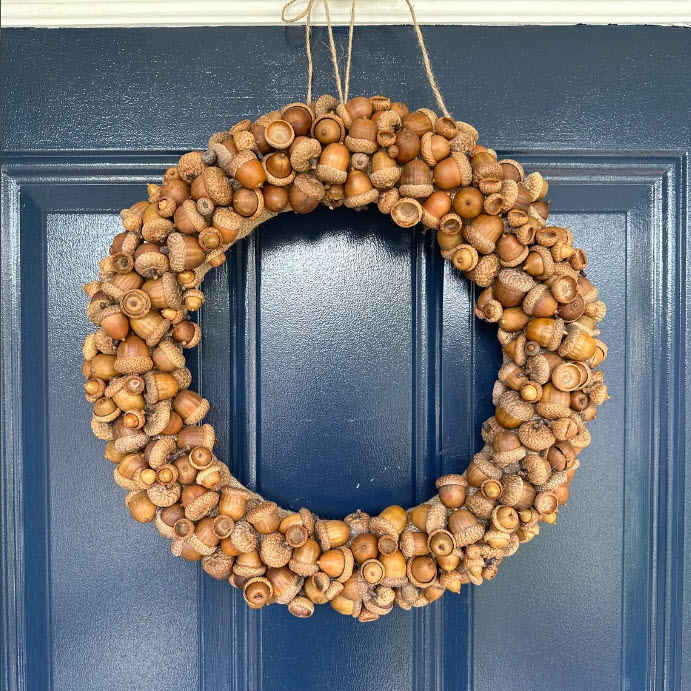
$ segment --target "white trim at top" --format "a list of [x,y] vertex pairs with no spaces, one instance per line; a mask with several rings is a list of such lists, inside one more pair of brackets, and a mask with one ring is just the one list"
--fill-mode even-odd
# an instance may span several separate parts
[[[2,27],[96,27],[260,25],[281,25],[281,12],[286,0],[3,0],[0,7]],[[523,24],[558,25],[589,24],[626,24],[691,25],[691,0],[418,0],[413,4],[420,24],[516,25]],[[356,24],[409,24],[411,19],[404,0],[359,0],[356,11]],[[331,0],[330,10],[333,24],[349,23],[350,0]],[[323,4],[317,0],[313,17],[313,24],[324,24]],[[300,12],[306,4],[306,0],[299,0],[291,9]]]

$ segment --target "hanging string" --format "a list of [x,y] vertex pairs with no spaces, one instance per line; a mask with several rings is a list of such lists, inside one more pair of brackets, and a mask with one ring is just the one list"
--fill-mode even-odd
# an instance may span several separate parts
[[418,23],[411,0],[405,0],[409,8],[414,27],[422,54],[428,79],[438,105],[446,117],[451,117],[449,112],[446,107],[435,79],[428,54],[424,42],[421,30]]
[[[340,102],[344,103],[348,97],[352,57],[352,48],[356,0],[352,0],[349,30],[349,37],[344,89],[341,82],[337,56],[333,34],[329,9],[328,0],[323,0],[329,37],[330,48],[336,84]],[[446,117],[451,117],[436,82],[429,57],[422,34],[411,0],[405,0],[410,12],[413,25],[421,52],[428,80],[435,97],[437,104]],[[311,14],[315,0],[308,0],[306,8],[300,13],[291,17],[287,17],[287,10],[299,0],[289,0],[284,7],[282,13],[282,20],[287,23],[293,23],[306,17],[306,51],[308,62],[308,78],[307,103],[311,102],[313,66],[310,37],[311,21]]]
[[[291,6],[295,4],[299,0],[290,0],[285,5],[282,11],[282,20],[286,23],[293,23],[298,21],[303,18],[306,18],[306,52],[308,63],[308,80],[306,102],[311,103],[312,99],[313,63],[311,47],[311,17],[315,0],[308,0],[306,7],[303,11],[291,17],[287,14]],[[329,41],[336,85],[340,101],[344,102],[344,95],[338,66],[338,62],[330,15],[328,0],[323,0],[329,37]],[[351,35],[351,48],[352,46],[352,33]]]
[[352,52],[352,47],[354,27],[355,9],[356,0],[352,0],[349,30],[349,37],[347,59],[345,79],[344,102],[347,102],[349,89],[350,75]]

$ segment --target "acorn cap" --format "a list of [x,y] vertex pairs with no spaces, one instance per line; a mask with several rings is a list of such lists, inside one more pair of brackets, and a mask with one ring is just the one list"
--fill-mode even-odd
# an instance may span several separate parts
[[483,537],[484,533],[484,526],[480,523],[476,523],[476,524],[462,529],[461,531],[454,533],[454,542],[459,549],[475,543]]
[[472,462],[481,472],[489,478],[499,480],[502,476],[502,471],[491,461],[492,452],[491,446],[484,449],[473,456]]
[[142,227],[142,236],[147,242],[158,243],[165,241],[166,237],[173,229],[173,223],[168,218],[158,217],[145,222]]
[[381,189],[387,189],[392,187],[399,179],[402,171],[396,165],[391,167],[383,168],[375,172],[369,172],[369,178],[374,187]]
[[300,174],[295,179],[294,184],[300,192],[309,198],[320,202],[325,193],[325,188],[317,179],[309,175]]
[[294,576],[290,584],[286,586],[280,596],[276,597],[276,603],[286,605],[290,603],[297,596],[301,589],[304,582],[304,578],[294,573]]
[[522,424],[518,430],[518,436],[522,444],[528,449],[532,451],[541,451],[548,448],[555,442],[555,438],[548,426],[539,421],[529,421]]
[[197,521],[209,514],[216,508],[219,500],[219,496],[217,492],[209,491],[196,499],[185,507],[185,517],[192,521]]
[[114,340],[106,332],[99,328],[93,335],[93,343],[100,352],[106,354],[111,355],[115,354],[117,349]]
[[438,530],[445,528],[447,520],[448,509],[436,498],[430,502],[430,507],[427,513],[425,521],[425,532],[430,535]]
[[[465,273],[467,277],[481,287],[488,287],[492,282],[500,270],[500,262],[497,254],[489,254],[480,258],[475,268]],[[463,234],[465,238],[465,228]]]
[[[368,514],[358,509],[356,512],[350,514],[343,519],[350,526],[351,535],[355,536],[369,531],[369,526],[371,518]],[[312,533],[314,529],[314,522],[312,528]]]
[[246,517],[249,522],[253,524],[268,518],[277,511],[278,507],[276,503],[272,501],[262,501],[254,506],[247,512]]
[[301,515],[302,523],[306,530],[308,535],[313,535],[315,527],[315,522],[313,514],[307,509],[303,507],[299,509],[298,513]]
[[170,421],[171,411],[171,405],[170,401],[159,401],[153,405],[147,416],[147,422],[143,429],[145,433],[151,437],[159,435],[168,425]]
[[268,566],[274,568],[279,568],[284,566],[290,562],[293,553],[293,549],[287,542],[281,533],[276,532],[265,536],[261,542],[260,551],[261,560]]
[[[312,168],[312,159],[318,159],[321,153],[322,149],[321,145],[318,140],[310,138],[301,139],[296,143],[290,156],[290,162],[293,169],[301,173],[306,173]],[[303,192],[308,196],[312,196],[305,192]]]
[[558,487],[563,484],[568,483],[568,477],[565,472],[561,471],[553,471],[547,481],[542,485],[538,488],[538,492],[547,492],[552,491]]
[[159,507],[168,507],[177,502],[181,494],[181,485],[176,482],[169,485],[165,485],[159,482],[155,482],[147,488],[147,495],[152,503]]
[[456,485],[467,486],[467,482],[466,478],[462,475],[456,474],[448,474],[439,477],[436,481],[435,486],[438,489],[443,486],[452,485]]
[[234,562],[234,557],[227,556],[220,548],[215,550],[212,554],[204,556],[201,561],[203,570],[215,579],[223,580],[229,577],[232,573],[232,569]]
[[267,163],[270,157],[265,157],[262,161],[262,165],[264,169],[266,177],[266,182],[271,185],[282,187],[291,184],[294,180],[296,176],[296,171],[292,169],[288,176],[281,178],[272,175],[268,168]]
[[493,452],[493,460],[496,465],[501,468],[505,468],[510,465],[519,461],[526,455],[527,451],[523,446],[519,446],[513,449]]
[[517,269],[506,268],[499,271],[498,280],[501,284],[509,289],[519,292],[527,293],[532,289],[535,284],[532,278],[524,271]]
[[189,387],[192,380],[192,376],[190,370],[186,367],[180,367],[172,372],[171,375],[175,378],[178,383],[179,389],[183,390]]
[[364,207],[371,203],[377,202],[379,195],[379,191],[376,189],[370,189],[369,191],[352,197],[346,197],[345,202],[344,201],[346,207],[356,209]]
[[523,491],[523,485],[524,483],[521,477],[517,475],[506,475],[502,480],[502,485],[503,489],[500,499],[503,503],[509,506],[515,505],[521,498]]
[[[245,553],[251,552],[256,549],[258,542],[257,532],[246,520],[236,521],[233,531],[230,536],[231,542],[240,552]],[[224,491],[232,488],[224,488]]]
[[338,169],[330,165],[319,163],[316,169],[317,177],[322,181],[333,184],[341,184],[345,183],[348,175],[348,171]]
[[507,390],[501,397],[500,402],[500,406],[512,416],[524,422],[530,420],[534,413],[532,405],[524,400],[515,391]]
[[415,554],[415,545],[414,532],[418,531],[406,530],[401,535],[399,539],[399,548],[404,557],[409,558],[413,557]]
[[485,520],[489,519],[495,504],[495,502],[487,498],[480,492],[475,492],[475,493],[467,497],[465,503],[466,508],[467,508],[480,519]]
[[177,449],[175,442],[171,437],[164,437],[155,441],[150,451],[148,461],[151,468],[156,469],[168,462],[171,457],[176,453]]
[[236,560],[233,567],[233,572],[240,577],[250,579],[251,581],[262,576],[266,571],[266,567],[262,564],[261,566],[250,564],[240,563]]
[[321,116],[334,110],[338,104],[338,100],[330,94],[321,95],[314,104],[314,111],[316,116]]
[[353,137],[347,135],[344,142],[348,149],[353,152],[360,152],[368,154],[374,154],[379,149],[379,145],[377,141],[372,141],[365,139]]
[[548,403],[542,400],[537,403],[535,408],[536,412],[543,417],[551,420],[566,417],[568,417],[572,411],[569,406],[552,403]]
[[159,276],[165,273],[169,268],[168,258],[163,253],[150,251],[143,253],[135,259],[135,270],[141,275],[145,277],[150,277]]
[[120,438],[115,441],[115,447],[118,452],[127,454],[130,453],[134,453],[144,448],[149,442],[149,436],[142,432],[140,433]]
[[205,165],[202,160],[202,151],[193,151],[183,155],[179,160],[177,166],[177,170],[180,178],[189,183],[191,182],[203,172]]
[[239,231],[242,225],[243,219],[239,214],[228,208],[222,207],[217,207],[214,211],[212,219],[212,224],[215,228],[233,232]]

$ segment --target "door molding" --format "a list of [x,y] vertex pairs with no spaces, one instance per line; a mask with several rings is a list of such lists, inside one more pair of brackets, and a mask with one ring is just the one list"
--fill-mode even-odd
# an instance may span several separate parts
[[[186,0],[169,0],[163,8],[158,0],[4,0],[1,13],[3,27],[126,27],[157,26],[260,26],[280,25],[284,0],[246,0],[242,3],[225,0],[201,0],[191,3]],[[691,2],[687,0],[608,0],[572,0],[565,2],[550,0],[471,0],[418,0],[415,8],[418,20],[421,24],[474,25],[572,25],[576,24],[691,25]],[[370,0],[357,6],[357,24],[410,24],[410,16],[403,0]],[[333,24],[349,24],[351,3],[343,1],[333,2],[330,8]],[[324,9],[318,2],[313,19],[314,24],[324,24]],[[300,2],[298,12],[305,6]]]
[[[655,309],[651,315],[652,347],[630,358],[628,416],[630,466],[627,473],[622,525],[630,527],[624,546],[622,597],[624,601],[622,631],[633,629],[641,616],[647,623],[643,650],[625,642],[623,674],[646,674],[649,685],[661,688],[675,687],[679,684],[682,619],[677,613],[691,610],[691,590],[684,589],[681,574],[691,567],[690,533],[691,511],[684,475],[686,409],[691,403],[683,374],[689,370],[688,329],[685,310],[687,241],[684,228],[688,190],[688,153],[681,151],[644,152],[517,149],[506,153],[544,171],[551,181],[563,185],[586,185],[594,189],[615,185],[643,187],[644,195],[630,208],[622,208],[629,228],[650,229],[650,239],[665,238],[654,248],[647,286],[668,309]],[[180,152],[75,151],[7,153],[3,158],[2,252],[2,388],[0,392],[2,441],[2,611],[3,691],[26,689],[25,677],[30,649],[26,631],[25,600],[25,483],[39,480],[24,473],[23,427],[30,423],[23,417],[22,390],[26,383],[22,367],[22,293],[21,288],[22,254],[20,226],[23,193],[29,194],[45,214],[76,209],[68,195],[49,193],[52,186],[142,183],[162,173],[176,159]],[[228,678],[235,674],[246,688],[261,688],[261,623],[241,603],[238,611],[227,587],[224,601],[239,644],[232,656],[218,652],[217,659],[226,659]],[[415,620],[416,640],[439,630],[442,608]],[[427,681],[443,677],[443,663],[435,658],[420,663],[419,675]],[[651,419],[652,440],[637,434],[635,421],[642,418],[644,410]],[[636,393],[650,361],[656,374],[649,382],[644,398]],[[219,633],[210,628],[201,634],[211,646]],[[34,527],[47,519],[30,512]],[[638,523],[649,527],[649,533],[630,528]],[[200,607],[204,607],[203,587],[200,593]],[[214,624],[211,616],[204,618],[210,627]],[[210,659],[216,659],[216,650],[209,651]]]

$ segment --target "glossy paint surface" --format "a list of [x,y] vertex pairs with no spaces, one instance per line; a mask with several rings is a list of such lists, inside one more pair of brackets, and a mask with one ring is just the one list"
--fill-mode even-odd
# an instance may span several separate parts
[[[424,27],[435,71],[452,114],[479,127],[482,141],[549,178],[554,224],[569,226],[590,258],[588,273],[610,308],[602,330],[611,351],[604,367],[611,398],[590,428],[593,436],[558,522],[500,566],[498,579],[414,612],[398,611],[372,625],[362,625],[325,607],[301,622],[280,606],[249,612],[238,593],[174,557],[153,527],[134,523],[89,425],[89,406],[83,401],[80,349],[89,327],[81,284],[91,279],[118,226],[117,211],[145,195],[145,182],[155,180],[185,149],[203,146],[210,133],[304,97],[303,32],[297,28],[5,31],[3,37],[2,417],[3,421],[2,614],[3,689],[479,689],[631,689],[691,687],[690,504],[686,487],[688,328],[685,293],[688,287],[688,33],[678,29]],[[340,517],[358,507],[374,513],[392,502],[409,506],[428,497],[439,474],[462,471],[480,445],[479,424],[492,413],[491,390],[501,360],[494,327],[476,322],[469,285],[439,257],[430,233],[400,229],[376,211],[318,210],[306,217],[285,213],[233,248],[226,264],[205,280],[204,340],[190,363],[203,395],[211,400],[219,452],[240,479],[288,508],[306,506],[323,516]],[[351,93],[384,93],[415,107],[433,105],[410,27],[357,29]],[[319,28],[316,93],[332,89]]]

